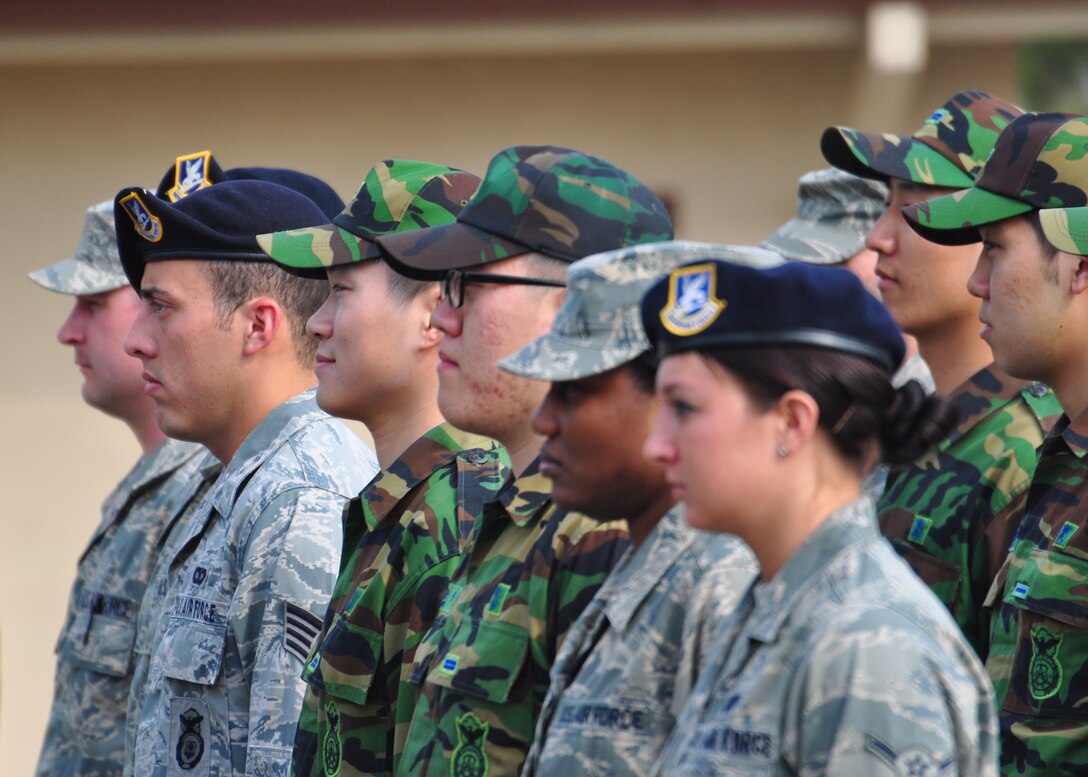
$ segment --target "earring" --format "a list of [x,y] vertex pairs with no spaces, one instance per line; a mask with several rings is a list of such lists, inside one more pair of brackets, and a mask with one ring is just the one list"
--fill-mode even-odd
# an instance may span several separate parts
[[782,443],[780,443],[777,449],[777,453],[778,457],[782,458],[786,458],[789,452],[786,446]]

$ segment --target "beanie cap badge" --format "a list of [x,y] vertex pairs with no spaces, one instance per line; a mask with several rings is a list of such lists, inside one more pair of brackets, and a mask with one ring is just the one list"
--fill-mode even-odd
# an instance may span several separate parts
[[660,310],[660,319],[666,330],[677,336],[690,336],[703,331],[713,323],[727,306],[727,302],[716,297],[716,264],[704,263],[677,269],[669,277],[668,295],[665,306]]

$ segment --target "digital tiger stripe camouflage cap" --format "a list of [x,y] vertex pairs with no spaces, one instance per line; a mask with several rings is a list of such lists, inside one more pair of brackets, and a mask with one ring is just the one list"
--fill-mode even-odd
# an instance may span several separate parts
[[114,290],[128,285],[118,250],[114,222],[113,199],[91,206],[86,212],[84,226],[75,251],[71,257],[36,271],[29,273],[30,279],[44,288],[60,293],[72,295],[91,295]]
[[831,165],[858,176],[880,180],[896,179],[930,186],[959,188],[971,186],[993,147],[999,134],[1023,111],[1011,103],[982,91],[966,90],[957,93],[927,118],[921,128],[909,136],[864,131],[842,127],[830,127],[823,132],[820,150]]
[[550,331],[500,362],[498,366],[506,372],[535,380],[570,381],[604,373],[634,360],[651,348],[642,324],[640,306],[643,295],[650,287],[677,267],[697,261],[721,260],[753,267],[772,267],[785,261],[778,253],[757,247],[676,241],[654,244],[647,244],[597,254],[572,263],[567,272],[567,293]]
[[389,264],[402,274],[419,279],[440,279],[447,270],[476,267],[534,251],[569,263],[592,254],[638,244],[670,240],[673,233],[671,218],[661,200],[635,177],[605,160],[577,150],[551,146],[512,146],[495,155],[476,194],[452,224],[381,237],[377,242]]
[[327,268],[378,258],[381,254],[375,242],[378,237],[453,223],[481,183],[478,176],[455,168],[413,160],[385,160],[372,168],[367,174],[354,199],[330,224],[310,228],[259,235],[257,241],[262,250],[287,271],[304,277],[325,278]]
[[985,165],[973,187],[903,208],[903,215],[914,230],[930,241],[947,245],[963,245],[981,241],[979,226],[1023,214],[1035,209],[1088,206],[1088,118],[1062,113],[1039,113],[1020,116],[1001,134],[990,159]]

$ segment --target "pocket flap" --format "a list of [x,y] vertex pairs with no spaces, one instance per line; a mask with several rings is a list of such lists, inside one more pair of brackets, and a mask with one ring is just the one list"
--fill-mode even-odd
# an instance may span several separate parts
[[227,629],[225,625],[213,625],[178,619],[172,619],[163,638],[162,646],[164,654],[164,674],[168,678],[201,685],[214,685],[220,673],[226,646]]
[[529,641],[528,631],[522,626],[500,621],[473,620],[462,622],[445,652],[435,657],[427,677],[427,682],[438,686],[447,687],[464,694],[498,703],[505,703],[526,658]]
[[376,672],[382,660],[384,638],[382,634],[353,624],[339,615],[338,620],[319,646],[316,666],[311,662],[306,671],[310,681],[323,687],[328,695],[360,705],[365,703]]
[[1082,629],[1088,629],[1088,561],[1059,552],[1039,549],[1030,543],[1020,541],[1014,551],[1015,558],[1011,560],[1004,598],[1006,603]]

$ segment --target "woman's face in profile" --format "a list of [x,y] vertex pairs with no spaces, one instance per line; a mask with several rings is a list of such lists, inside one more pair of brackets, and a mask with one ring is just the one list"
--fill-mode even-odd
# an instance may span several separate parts
[[663,467],[674,497],[685,502],[685,515],[689,524],[696,529],[745,535],[745,527],[758,518],[759,506],[783,486],[777,460],[779,417],[773,410],[764,411],[754,405],[740,382],[726,369],[692,351],[665,357],[657,373],[657,388],[664,405],[643,449],[647,458]]

